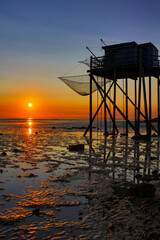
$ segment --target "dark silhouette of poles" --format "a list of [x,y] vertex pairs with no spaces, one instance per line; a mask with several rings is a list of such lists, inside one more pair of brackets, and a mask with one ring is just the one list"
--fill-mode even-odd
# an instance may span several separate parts
[[145,111],[146,123],[146,131],[148,136],[149,136],[149,132],[148,129],[149,131],[148,124],[148,115],[147,104],[146,89],[145,85],[145,81],[144,72],[143,74],[142,80],[143,82],[143,88],[144,102]]
[[149,133],[148,131],[150,138],[151,136],[151,124],[152,114],[151,103],[152,105],[151,100],[151,90],[152,92],[151,87],[151,76],[149,76]]
[[[104,123],[105,133],[107,133],[107,122],[106,109],[106,95],[104,94]],[[104,93],[107,93],[106,92],[106,78],[104,78]]]
[[115,54],[114,67],[114,96],[113,111],[113,137],[115,134],[115,126],[116,112],[116,56]]
[[92,138],[92,55],[90,58],[90,71],[91,69],[90,76],[90,138]]
[[139,134],[137,132],[137,80],[135,80],[135,135]]
[[158,93],[156,94],[158,94],[157,98],[158,102],[157,107],[158,105],[158,135],[160,135],[160,88],[159,90],[160,86],[160,79],[158,76],[157,81],[157,87]]
[[128,137],[128,80],[126,77],[125,81],[126,79],[125,83],[126,81],[125,87],[126,85],[126,134]]

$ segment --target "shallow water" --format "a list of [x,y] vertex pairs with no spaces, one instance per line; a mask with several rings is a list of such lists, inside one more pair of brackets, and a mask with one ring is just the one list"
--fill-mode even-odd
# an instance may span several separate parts
[[[0,123],[0,161],[0,237],[3,239],[118,239],[141,239],[143,231],[145,231],[147,225],[142,223],[146,217],[128,198],[116,196],[112,187],[114,183],[128,184],[140,182],[136,177],[139,172],[142,176],[151,175],[153,170],[159,171],[159,137],[153,138],[151,142],[140,142],[131,140],[130,135],[128,138],[118,135],[114,140],[111,136],[106,139],[101,132],[98,133],[94,132],[92,143],[88,139],[83,137],[83,130],[76,129],[76,127],[87,125],[86,120],[24,120],[6,120],[2,119]],[[67,148],[69,144],[85,144],[85,150],[81,152],[70,152]],[[154,219],[153,230],[157,229],[159,219]],[[153,178],[153,182],[158,188],[160,184],[159,179],[155,181]],[[157,190],[157,201],[159,194]],[[155,207],[155,212],[159,210]]]

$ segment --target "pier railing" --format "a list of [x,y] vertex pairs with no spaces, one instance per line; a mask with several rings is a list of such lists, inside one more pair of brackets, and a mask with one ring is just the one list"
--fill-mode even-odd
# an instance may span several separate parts
[[[93,69],[111,69],[115,67],[113,66],[120,67],[135,67],[139,65],[140,61],[140,57],[136,54],[116,54],[114,55],[104,56],[93,58],[93,60],[92,65]],[[153,68],[160,68],[160,56],[154,55],[145,55],[145,53],[142,57],[142,64],[144,67]]]

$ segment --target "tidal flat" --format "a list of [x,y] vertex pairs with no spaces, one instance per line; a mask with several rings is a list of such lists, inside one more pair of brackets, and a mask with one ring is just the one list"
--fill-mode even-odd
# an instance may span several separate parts
[[[126,239],[160,239],[160,186],[159,163],[159,137],[152,138],[150,142],[132,140],[130,136],[128,137],[118,135],[115,139],[110,136],[106,138],[100,133],[94,133],[92,141],[83,137],[83,131],[66,129],[61,127],[51,127],[54,125],[38,125],[33,122],[32,127],[24,124],[19,125],[7,123],[0,125],[0,131],[0,239],[33,239]],[[143,196],[131,195],[129,190],[132,185],[146,183],[154,185],[156,190],[154,196]],[[84,144],[84,151],[69,151],[67,147],[73,144]]]

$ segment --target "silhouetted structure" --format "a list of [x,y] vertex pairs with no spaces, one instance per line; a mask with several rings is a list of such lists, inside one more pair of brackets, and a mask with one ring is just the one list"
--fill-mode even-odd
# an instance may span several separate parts
[[[105,134],[108,135],[107,126],[107,111],[112,121],[113,129],[112,135],[115,135],[119,131],[116,125],[116,111],[118,111],[125,121],[126,135],[128,135],[128,126],[130,126],[134,131],[137,138],[140,134],[140,117],[142,116],[146,123],[146,132],[148,137],[151,137],[151,131],[154,130],[158,134],[160,134],[160,79],[160,66],[158,52],[157,48],[151,43],[138,44],[134,42],[125,43],[107,46],[102,47],[105,53],[103,57],[90,56],[90,68],[89,72],[90,76],[90,123],[84,134],[84,137],[89,130],[90,134],[90,137],[92,137],[92,124],[102,106],[104,106],[104,124]],[[157,93],[155,93],[157,96],[157,110],[158,126],[156,129],[153,125],[151,121],[152,115],[152,91],[151,93],[152,86],[152,82],[156,80],[152,78],[157,78]],[[93,116],[92,111],[92,86],[93,82],[97,87],[99,92],[102,98],[102,101]],[[125,97],[125,112],[120,109],[116,94],[118,87]],[[134,123],[129,120],[128,115],[128,101],[132,104],[134,108]],[[134,100],[129,97],[128,92],[128,86],[129,88],[128,80],[134,81]],[[103,78],[104,82],[104,87],[101,87],[95,77],[95,76]],[[125,89],[123,89],[118,83],[117,79],[125,79]],[[148,88],[149,90],[147,99],[146,86],[146,77],[150,78],[149,79],[149,84]],[[112,80],[111,84],[106,90],[106,79]],[[143,96],[145,113],[141,111],[142,107],[141,100]],[[113,104],[113,109],[112,114],[108,104],[109,103]],[[110,90],[113,89],[113,98],[108,94],[112,91]]]

